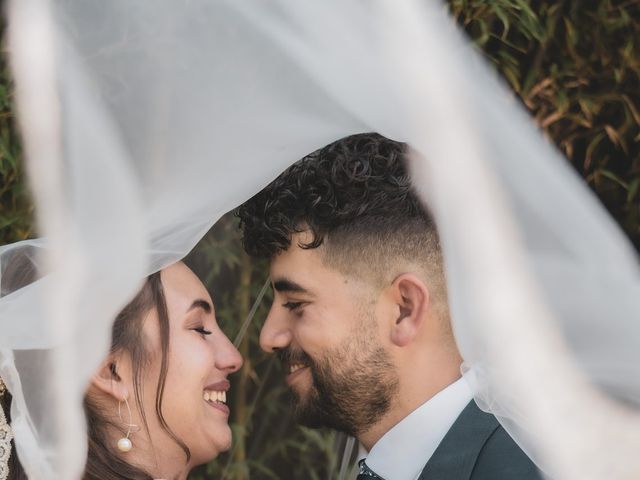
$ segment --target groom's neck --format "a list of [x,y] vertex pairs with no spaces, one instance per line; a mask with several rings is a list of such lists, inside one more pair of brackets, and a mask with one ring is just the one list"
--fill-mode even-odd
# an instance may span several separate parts
[[368,430],[358,433],[357,438],[368,451],[392,428],[410,414],[438,393],[461,377],[460,368],[462,360],[457,351],[450,351],[434,352],[417,352],[411,361],[400,367],[399,372],[399,387],[388,411],[372,426]]

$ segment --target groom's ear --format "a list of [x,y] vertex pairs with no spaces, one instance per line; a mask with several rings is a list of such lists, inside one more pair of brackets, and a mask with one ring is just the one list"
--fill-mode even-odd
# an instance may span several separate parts
[[416,275],[412,273],[404,273],[395,278],[390,287],[391,298],[394,303],[394,309],[395,315],[394,322],[391,326],[390,338],[393,344],[397,346],[403,347],[411,343],[416,337],[425,320],[427,310],[429,303],[429,292],[424,282]]
[[131,373],[130,362],[126,361],[123,355],[110,354],[100,365],[98,369],[91,379],[91,385],[103,393],[108,395],[119,401],[123,401],[128,398]]

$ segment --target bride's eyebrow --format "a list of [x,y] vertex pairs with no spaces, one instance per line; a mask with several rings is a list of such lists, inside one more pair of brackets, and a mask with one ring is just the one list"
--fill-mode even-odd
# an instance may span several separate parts
[[212,308],[211,304],[207,301],[203,299],[196,299],[191,305],[188,309],[187,312],[188,312],[196,308],[201,308],[206,313],[210,313],[212,312]]

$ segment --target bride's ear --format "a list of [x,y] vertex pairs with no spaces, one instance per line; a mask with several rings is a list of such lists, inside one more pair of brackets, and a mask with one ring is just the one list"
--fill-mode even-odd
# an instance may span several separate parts
[[129,364],[122,355],[117,355],[111,354],[101,363],[99,368],[92,377],[91,384],[95,388],[119,401],[124,401],[129,395],[129,385],[131,385],[131,369]]

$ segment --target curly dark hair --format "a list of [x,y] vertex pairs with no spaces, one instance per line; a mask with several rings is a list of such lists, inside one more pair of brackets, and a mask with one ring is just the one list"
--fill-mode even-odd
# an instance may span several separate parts
[[243,245],[248,254],[256,257],[271,258],[290,247],[293,234],[308,230],[312,233],[311,242],[297,245],[308,250],[324,245],[324,260],[339,270],[372,276],[372,270],[378,270],[379,275],[396,270],[393,265],[419,262],[427,269],[441,277],[441,261],[436,230],[431,217],[415,195],[405,163],[406,145],[386,138],[376,133],[364,133],[343,138],[310,154],[290,167],[264,189],[241,206],[237,212],[243,232]]

